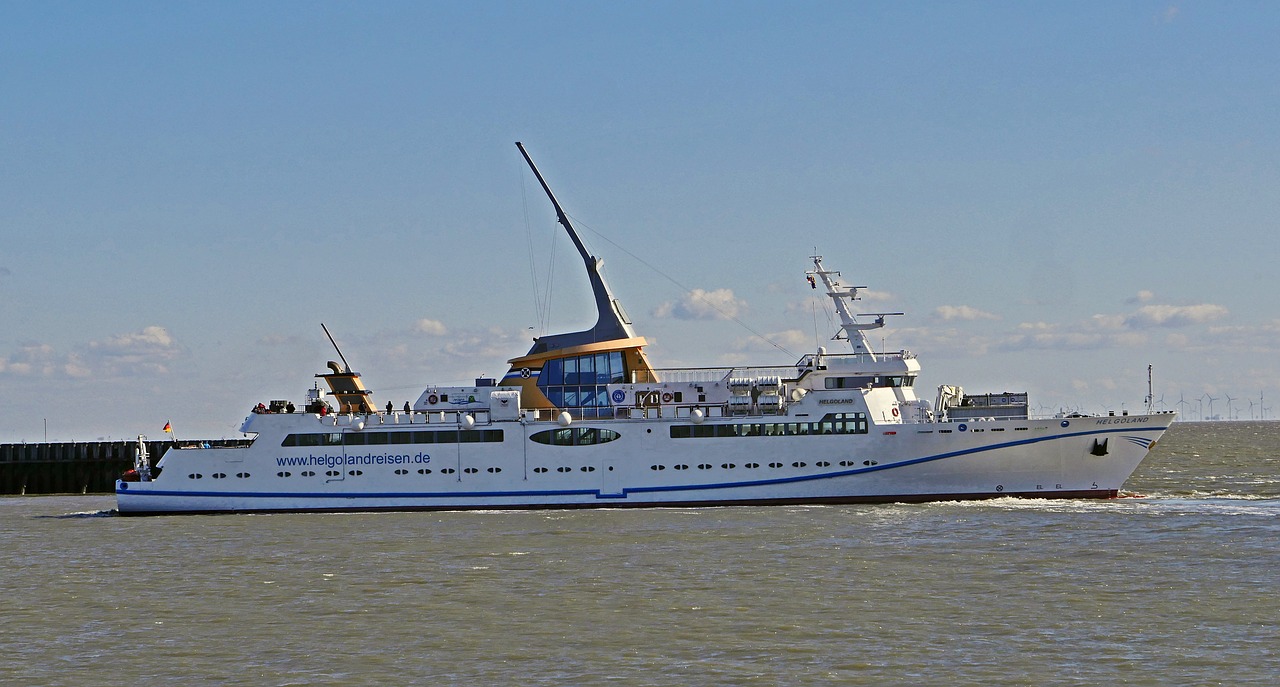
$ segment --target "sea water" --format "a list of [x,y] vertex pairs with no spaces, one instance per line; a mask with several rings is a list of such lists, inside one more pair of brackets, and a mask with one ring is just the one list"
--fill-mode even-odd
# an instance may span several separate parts
[[0,497],[0,685],[881,685],[1274,685],[1280,679],[1280,422],[1176,423],[1125,487],[1143,497],[1099,501],[1017,500],[900,505],[614,510],[116,517],[110,496]]

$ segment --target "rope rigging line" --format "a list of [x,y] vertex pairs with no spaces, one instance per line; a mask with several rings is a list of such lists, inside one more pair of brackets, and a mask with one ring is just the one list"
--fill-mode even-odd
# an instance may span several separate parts
[[547,325],[542,311],[541,294],[538,281],[533,236],[533,231],[529,213],[526,184],[524,174],[520,175],[521,183],[521,196],[528,248],[530,271],[530,276],[532,284],[532,292],[535,308],[535,314],[538,320],[539,336],[544,333]]
[[[693,295],[693,290],[679,281],[633,253],[607,236],[569,214],[575,225],[585,228],[614,247],[675,285],[686,293]],[[794,358],[796,355],[780,344],[754,329],[738,318],[726,312],[708,299],[698,296],[698,299],[728,319],[734,322],[757,338],[767,343],[782,352]]]

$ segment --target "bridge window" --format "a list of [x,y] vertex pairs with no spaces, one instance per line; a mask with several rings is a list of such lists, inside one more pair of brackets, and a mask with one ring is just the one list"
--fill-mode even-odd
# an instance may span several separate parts
[[590,417],[609,414],[602,410],[610,406],[606,385],[610,383],[621,383],[627,378],[622,351],[610,352],[560,358],[547,361],[539,374],[537,383],[540,389],[557,408],[581,409],[583,416]]
[[892,376],[861,376],[839,377],[828,377],[824,379],[824,388],[829,389],[844,389],[874,387],[913,387],[916,376],[910,375],[894,375]]

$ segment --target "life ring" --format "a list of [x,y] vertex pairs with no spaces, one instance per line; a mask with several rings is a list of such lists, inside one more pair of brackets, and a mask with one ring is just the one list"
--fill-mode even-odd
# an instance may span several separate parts
[[891,409],[892,414],[895,418],[899,416],[899,410],[896,406]]
[[437,403],[439,399],[437,395],[432,394],[427,397],[427,403],[433,405]]
[[669,392],[662,393],[662,401],[665,403],[670,403],[673,399],[673,395]]

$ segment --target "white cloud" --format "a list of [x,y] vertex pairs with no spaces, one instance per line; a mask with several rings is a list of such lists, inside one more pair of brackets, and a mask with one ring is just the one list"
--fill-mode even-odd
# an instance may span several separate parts
[[165,328],[152,325],[145,328],[139,332],[124,334],[109,338],[103,342],[89,342],[90,349],[97,349],[105,352],[117,354],[131,354],[142,349],[167,349],[173,346],[174,341]]
[[82,363],[89,369],[108,374],[168,373],[167,363],[183,352],[168,331],[163,327],[151,325],[138,332],[120,335],[101,341],[90,341]]
[[99,341],[91,341],[76,351],[64,354],[58,353],[50,344],[40,343],[25,344],[15,352],[0,359],[0,373],[18,376],[38,375],[44,377],[83,378],[97,376],[168,373],[167,363],[181,355],[183,350],[165,328],[153,325],[136,332],[118,335]]
[[734,319],[746,308],[746,302],[736,297],[731,289],[723,288],[709,291],[695,288],[678,301],[669,301],[663,303],[653,310],[652,315],[656,318],[673,317],[677,319],[698,320]]
[[954,306],[948,305],[937,307],[933,312],[933,316],[944,321],[957,320],[975,321],[976,320],[999,320],[1000,316],[965,305]]
[[858,295],[860,300],[871,302],[882,302],[893,301],[897,299],[896,295],[891,292],[867,289],[859,289]]
[[1200,324],[1221,319],[1229,314],[1228,308],[1213,304],[1198,304],[1186,306],[1160,305],[1149,305],[1141,307],[1138,311],[1126,318],[1125,325],[1131,328],[1139,329],[1153,327],[1176,327],[1194,324]]
[[[1015,333],[1005,338],[1000,347],[1006,350],[1038,349],[1043,350],[1081,350],[1117,347],[1124,348],[1145,346],[1149,344],[1148,330],[1159,328],[1175,328],[1191,325],[1202,325],[1225,317],[1230,313],[1225,307],[1212,304],[1202,304],[1183,306],[1154,304],[1142,306],[1132,313],[1110,314],[1097,314],[1075,325],[1052,324],[1041,322],[1019,324]],[[1141,291],[1135,300],[1148,300],[1155,296],[1150,291]]]
[[416,332],[432,336],[442,336],[447,333],[447,329],[443,323],[437,320],[428,319],[424,318],[417,321],[412,329]]
[[47,375],[55,373],[60,365],[52,345],[37,343],[28,343],[22,345],[16,352],[0,360],[0,371],[14,376],[25,376],[34,374]]
[[1125,303],[1129,304],[1146,303],[1152,301],[1155,297],[1154,291],[1146,290],[1141,290],[1135,295],[1125,300]]
[[1079,326],[1071,327],[1041,322],[1019,324],[1015,333],[1006,337],[998,346],[1004,350],[1092,350],[1115,347],[1136,347],[1145,345],[1147,338],[1145,334],[1118,329],[1113,325],[1113,318],[1106,316],[1097,316]]
[[1061,332],[1054,329],[1033,329],[1007,337],[1000,345],[1001,349],[1012,350],[1081,350],[1102,348],[1108,340],[1107,336],[1101,333],[1090,333],[1078,331]]

